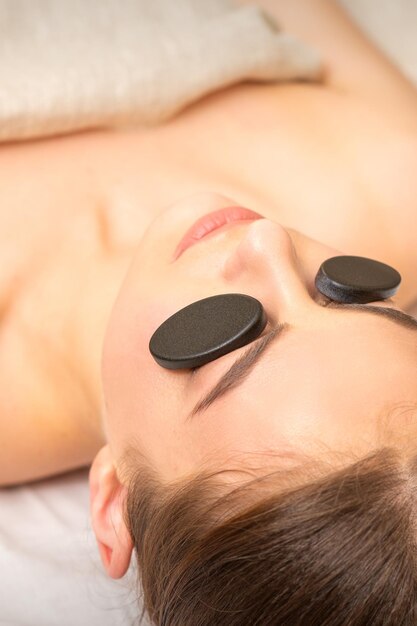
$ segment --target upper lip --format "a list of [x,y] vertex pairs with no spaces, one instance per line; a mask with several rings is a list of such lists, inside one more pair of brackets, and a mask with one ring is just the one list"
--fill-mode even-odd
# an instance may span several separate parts
[[208,234],[229,223],[245,220],[254,220],[263,218],[264,216],[250,209],[240,206],[234,205],[210,212],[197,219],[186,232],[176,247],[172,260],[174,261],[189,247],[202,239]]

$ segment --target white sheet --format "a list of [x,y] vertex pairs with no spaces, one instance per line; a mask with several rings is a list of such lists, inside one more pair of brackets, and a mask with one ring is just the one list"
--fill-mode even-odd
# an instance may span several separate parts
[[135,568],[131,568],[123,579],[115,580],[108,578],[101,565],[95,538],[91,527],[89,513],[88,468],[28,485],[0,490],[0,555],[1,571],[0,594],[0,624],[6,626],[108,626],[138,624],[139,610],[134,588]]
[[[133,590],[134,569],[119,581],[110,580],[103,572],[89,520],[88,470],[81,470],[70,474],[26,486],[0,490],[0,625],[5,626],[122,626],[138,624],[138,610]],[[417,2],[411,0],[342,0],[368,31],[402,67],[405,73],[417,82],[417,40],[413,37],[417,16]]]

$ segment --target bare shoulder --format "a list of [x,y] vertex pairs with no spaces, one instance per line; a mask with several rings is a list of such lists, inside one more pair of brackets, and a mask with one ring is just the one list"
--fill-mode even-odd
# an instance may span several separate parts
[[[0,335],[0,430],[4,449],[0,461],[0,485],[9,485],[36,479],[87,465],[104,441],[100,428],[99,414],[100,408],[96,390],[91,388],[90,377],[79,357],[79,337],[77,333],[77,312],[85,274],[91,269],[91,261],[80,243],[71,252],[69,246],[76,242],[70,235],[59,237],[57,230],[55,242],[48,240],[45,244],[49,251],[43,258],[43,263],[34,259],[19,276],[18,287],[10,291],[4,311]],[[84,261],[84,274],[81,266]]]
[[384,53],[381,49],[368,38],[359,26],[336,0],[261,0],[232,0],[238,6],[253,4],[259,6],[285,30],[315,47],[322,57],[324,63],[326,83],[331,86],[377,100],[383,97],[383,103],[379,102],[379,106],[392,107],[400,106],[415,108],[417,99],[417,90],[404,76],[399,69]]
[[87,465],[104,441],[100,426],[99,392],[91,387],[91,378],[79,358],[78,312],[81,304],[84,284],[97,265],[97,222],[91,210],[92,197],[80,178],[78,188],[71,184],[64,166],[59,177],[55,177],[53,169],[60,152],[27,144],[14,148],[1,147],[0,154],[1,165],[0,248],[1,285],[0,298],[0,428],[3,446],[0,462],[0,485],[9,485],[36,479]]

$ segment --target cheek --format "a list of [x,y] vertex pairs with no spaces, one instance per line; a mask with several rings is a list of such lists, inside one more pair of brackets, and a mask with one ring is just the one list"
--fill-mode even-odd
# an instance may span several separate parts
[[133,438],[146,448],[156,438],[165,436],[170,423],[170,413],[180,413],[181,399],[181,390],[184,383],[184,373],[179,371],[168,371],[157,364],[149,351],[149,340],[155,330],[172,312],[172,305],[168,308],[166,304],[154,301],[135,308],[126,306],[120,298],[110,318],[105,338],[102,355],[102,379],[106,410],[105,422],[109,440],[118,449]]

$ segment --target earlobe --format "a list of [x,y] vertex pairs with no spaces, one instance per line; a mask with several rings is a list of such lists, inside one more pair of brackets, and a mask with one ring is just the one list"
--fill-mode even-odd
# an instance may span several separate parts
[[109,445],[105,445],[95,457],[89,472],[90,494],[90,510],[92,525],[96,538],[102,562],[107,574],[114,579],[122,578],[128,570],[133,549],[133,543],[123,518],[123,506],[127,492],[127,487],[119,482]]

